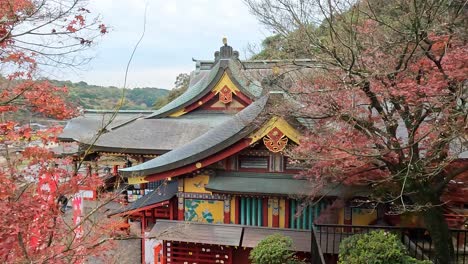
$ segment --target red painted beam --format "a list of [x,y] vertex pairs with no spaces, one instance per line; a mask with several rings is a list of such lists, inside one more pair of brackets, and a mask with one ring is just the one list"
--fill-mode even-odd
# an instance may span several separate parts
[[[150,175],[145,177],[145,180],[151,182],[177,176],[195,171],[212,164],[217,162],[234,154],[249,146],[252,140],[248,139],[243,139],[230,147],[219,152],[213,155],[192,164],[181,167],[171,170],[163,172]],[[199,165],[197,168],[197,163]]]
[[169,201],[165,201],[151,205],[143,207],[133,210],[125,212],[120,213],[115,215],[115,216],[119,216],[130,215],[141,213],[143,211],[148,210],[159,207],[169,204]]
[[[192,104],[186,107],[185,107],[184,111],[187,113],[190,112],[203,105],[215,96],[215,93],[211,92],[210,92],[199,100]],[[201,101],[201,105],[200,103]]]
[[243,101],[246,105],[250,105],[252,102],[253,101],[242,93],[240,92],[236,93],[235,92],[235,96],[236,96]]

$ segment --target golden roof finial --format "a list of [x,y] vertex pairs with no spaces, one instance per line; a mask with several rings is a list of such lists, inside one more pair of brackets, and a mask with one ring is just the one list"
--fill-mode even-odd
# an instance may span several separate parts
[[227,45],[227,37],[225,36],[223,36],[222,41],[224,45]]

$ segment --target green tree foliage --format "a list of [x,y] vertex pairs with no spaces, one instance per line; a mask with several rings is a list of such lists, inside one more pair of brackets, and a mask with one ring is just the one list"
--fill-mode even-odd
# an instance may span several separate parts
[[403,264],[430,264],[430,261],[421,261],[409,256],[404,246],[400,241],[395,234],[382,231],[374,231],[366,234],[358,234],[347,238],[342,241],[340,245],[339,264],[394,264],[398,263]]
[[[68,87],[70,94],[70,101],[86,109],[114,109],[122,97],[122,89],[115,87],[106,87],[88,84],[82,81],[77,83],[75,83],[68,81],[54,81],[52,82],[58,86],[64,86]],[[159,88],[134,88],[134,89],[125,89],[125,101],[121,109],[124,110],[128,109],[141,110],[151,109],[154,101],[167,95],[170,91]]]
[[190,75],[189,75],[185,73],[181,73],[176,77],[175,86],[166,96],[157,98],[154,102],[154,109],[159,109],[184,93],[188,88],[190,80]]
[[289,34],[285,36],[278,34],[273,35],[266,38],[262,41],[262,48],[260,52],[252,56],[251,59],[256,60],[272,60],[295,59],[307,59],[307,54],[306,47],[302,45],[298,45],[301,41],[302,32],[298,30]]
[[260,241],[258,245],[251,251],[249,257],[253,264],[303,264],[304,262],[298,259],[294,256],[294,252],[290,250],[292,244],[292,240],[288,237],[278,234],[273,234]]

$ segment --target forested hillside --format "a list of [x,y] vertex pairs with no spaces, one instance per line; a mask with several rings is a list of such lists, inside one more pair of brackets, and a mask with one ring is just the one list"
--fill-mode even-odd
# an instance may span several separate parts
[[[53,81],[54,84],[61,86],[65,86],[69,88],[70,100],[74,103],[86,109],[114,109],[123,95],[123,91],[121,88],[113,87],[106,87],[88,84],[85,82],[74,83],[69,81]],[[146,109],[152,109],[153,105],[158,98],[166,96],[169,92],[168,90],[157,88],[134,88],[134,89],[125,89],[125,103],[121,108],[122,110],[129,109],[143,110]]]

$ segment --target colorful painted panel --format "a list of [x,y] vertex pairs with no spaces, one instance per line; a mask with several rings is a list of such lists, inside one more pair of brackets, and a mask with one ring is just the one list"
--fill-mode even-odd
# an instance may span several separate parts
[[185,199],[185,221],[195,222],[212,223],[224,223],[224,201],[220,200],[209,200],[189,199]]
[[185,178],[184,181],[184,190],[185,192],[194,193],[212,193],[205,190],[205,186],[208,184],[209,180],[209,176],[207,175],[198,175],[192,178]]

